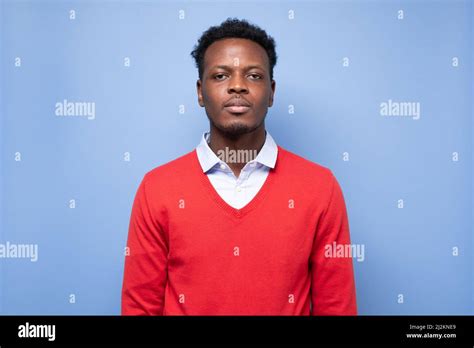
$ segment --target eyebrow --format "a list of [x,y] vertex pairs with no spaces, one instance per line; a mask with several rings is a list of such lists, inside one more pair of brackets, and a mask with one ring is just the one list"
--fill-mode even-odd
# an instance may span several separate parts
[[[217,68],[228,70],[232,70],[233,67],[232,66],[224,65],[218,65],[210,68],[211,69],[219,69]],[[262,66],[258,65],[250,65],[245,67],[245,70],[248,70],[256,68],[265,71],[265,70]]]

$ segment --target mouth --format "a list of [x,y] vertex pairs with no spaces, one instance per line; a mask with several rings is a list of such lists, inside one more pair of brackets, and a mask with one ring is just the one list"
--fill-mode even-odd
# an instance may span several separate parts
[[237,114],[241,114],[245,113],[250,110],[250,108],[249,106],[239,105],[228,105],[230,106],[225,106],[225,110],[229,112],[230,113]]

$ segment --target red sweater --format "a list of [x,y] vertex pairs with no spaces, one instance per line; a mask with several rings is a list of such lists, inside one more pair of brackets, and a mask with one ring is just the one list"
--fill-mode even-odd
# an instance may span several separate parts
[[345,204],[341,188],[330,170],[296,155],[278,146],[278,155],[275,168],[270,171],[265,183],[250,203],[240,209],[236,209],[226,203],[215,190],[200,165],[195,150],[147,173],[139,186],[132,209],[128,240],[129,254],[125,259],[125,269],[122,292],[122,315],[357,315],[352,259],[348,257],[325,257],[325,245],[350,244],[349,228]]

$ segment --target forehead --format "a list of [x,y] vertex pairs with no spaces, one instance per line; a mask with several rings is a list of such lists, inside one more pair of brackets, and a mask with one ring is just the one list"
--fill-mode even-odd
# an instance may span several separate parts
[[264,68],[269,64],[267,54],[264,48],[255,42],[247,39],[235,38],[228,38],[219,40],[211,44],[206,50],[204,58],[204,65],[210,67],[221,64],[231,64],[235,58],[238,58],[242,65],[246,65],[250,64],[255,65],[261,64]]

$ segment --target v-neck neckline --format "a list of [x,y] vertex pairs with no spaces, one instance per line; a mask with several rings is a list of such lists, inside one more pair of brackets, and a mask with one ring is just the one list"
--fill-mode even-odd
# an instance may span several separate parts
[[275,179],[275,170],[278,164],[281,150],[278,146],[277,159],[274,168],[270,168],[267,177],[257,193],[246,205],[239,209],[233,207],[226,202],[219,194],[214,187],[209,179],[207,174],[203,172],[201,165],[200,165],[196,150],[193,151],[193,155],[195,164],[197,166],[203,187],[213,201],[222,209],[233,217],[238,219],[241,218],[256,207],[263,199],[271,187]]

